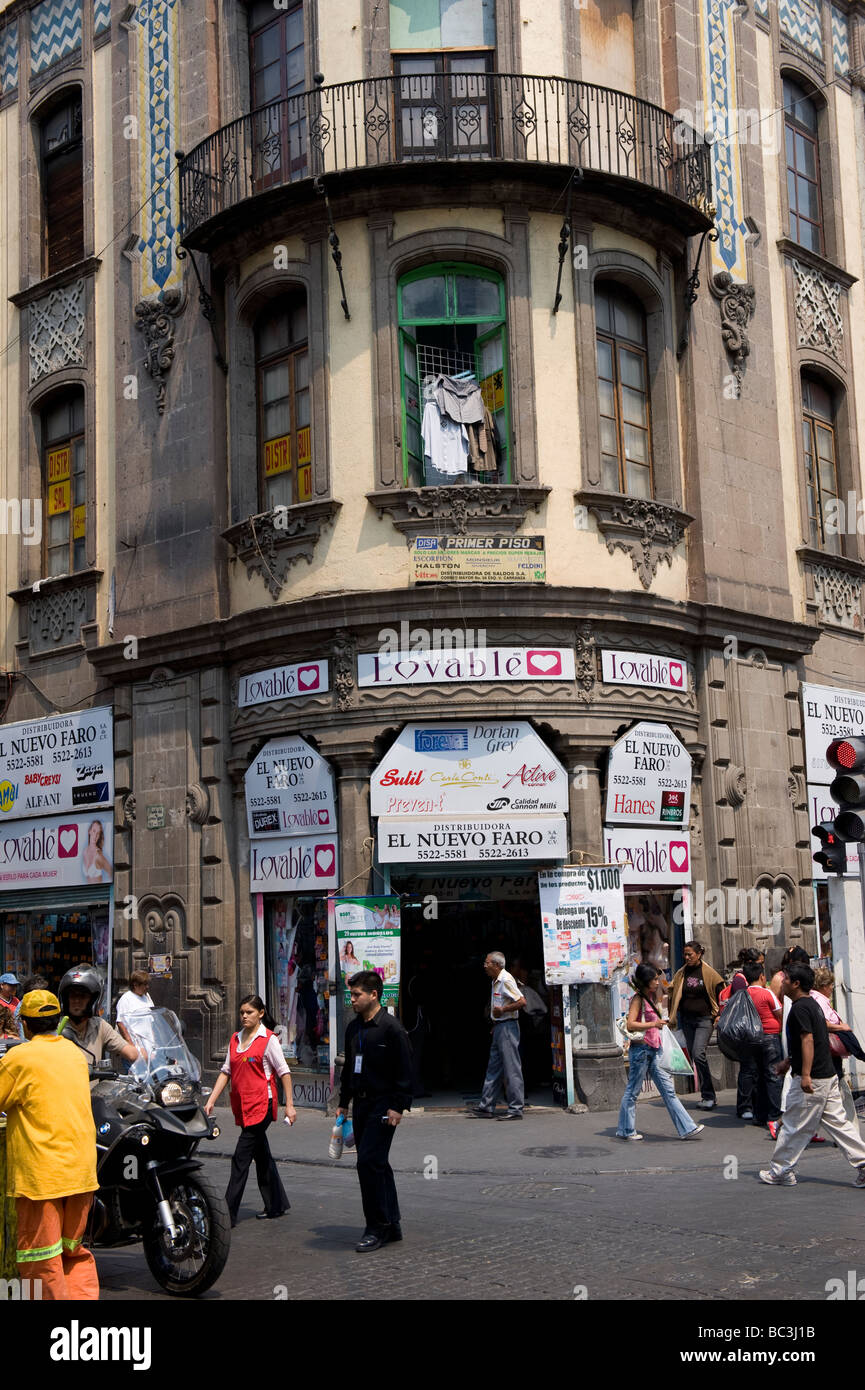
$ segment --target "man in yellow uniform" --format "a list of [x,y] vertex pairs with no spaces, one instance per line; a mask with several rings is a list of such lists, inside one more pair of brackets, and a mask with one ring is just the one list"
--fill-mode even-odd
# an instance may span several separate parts
[[99,1187],[96,1174],[96,1136],[92,1113],[87,1060],[79,1048],[56,1034],[61,1009],[57,997],[44,989],[25,994],[19,1014],[29,1046],[12,1047],[0,1063],[0,1111],[6,1111],[8,1193],[16,1198],[18,1271],[20,1279],[41,1280],[43,1300],[99,1299],[99,1288],[95,1259],[82,1243],[94,1191]]

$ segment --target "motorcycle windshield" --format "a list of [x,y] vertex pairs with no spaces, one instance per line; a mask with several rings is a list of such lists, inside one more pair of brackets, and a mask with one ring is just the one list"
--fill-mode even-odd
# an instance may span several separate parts
[[182,1077],[195,1082],[200,1081],[200,1065],[183,1041],[181,1024],[173,1011],[161,1007],[127,1018],[125,1026],[144,1056],[131,1064],[130,1071],[137,1079],[150,1083],[163,1082],[169,1078]]

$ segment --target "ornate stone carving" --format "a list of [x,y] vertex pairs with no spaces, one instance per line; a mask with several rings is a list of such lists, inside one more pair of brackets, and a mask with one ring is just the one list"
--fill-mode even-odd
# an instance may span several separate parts
[[85,280],[82,278],[52,291],[44,297],[33,301],[29,306],[29,383],[31,387],[47,375],[67,367],[85,365]]
[[495,485],[466,484],[449,486],[406,489],[368,493],[367,498],[381,515],[390,515],[396,528],[406,536],[407,545],[432,528],[436,535],[447,534],[455,535],[516,533],[524,522],[529,510],[539,507],[549,493],[550,488]]
[[338,629],[334,635],[332,650],[333,656],[333,688],[337,698],[337,708],[342,711],[349,709],[353,704],[355,688],[356,654],[356,644],[352,635],[345,629]]
[[129,828],[134,825],[136,817],[136,798],[134,793],[130,793],[122,800],[122,809],[123,823],[125,827]]
[[174,320],[183,310],[185,303],[181,290],[166,290],[161,300],[139,302],[135,307],[136,327],[144,333],[146,347],[145,368],[156,384],[156,397],[158,414],[163,415],[165,410],[166,379],[174,358]]
[[862,631],[862,579],[852,573],[822,564],[812,567],[814,594],[818,619],[823,624],[843,627],[858,632]]
[[87,591],[84,587],[76,587],[33,597],[29,604],[30,631],[47,643],[58,645],[78,642],[80,635],[80,624],[85,619]]
[[727,270],[714,275],[710,281],[710,290],[715,299],[719,301],[723,344],[731,360],[739,396],[747,357],[751,353],[747,330],[755,309],[755,289],[752,284],[735,282]]
[[746,655],[746,660],[753,666],[759,669],[766,669],[769,663],[768,658],[764,650],[758,647],[750,648]]
[[203,784],[195,783],[186,791],[186,816],[192,822],[198,824],[204,824],[207,820],[210,810],[210,796],[208,788]]
[[252,517],[227,529],[222,535],[234,549],[236,557],[244,563],[248,576],[259,575],[273,598],[277,599],[282,591],[289,569],[303,557],[311,564],[315,547],[324,528],[333,523],[342,503],[329,499],[322,501],[300,504]]
[[807,800],[806,785],[804,779],[800,774],[790,771],[787,778],[787,787],[788,795],[795,810],[807,810]]
[[826,352],[840,362],[844,361],[845,354],[843,320],[840,308],[841,284],[825,275],[822,271],[804,264],[795,258],[790,258],[796,282],[795,305],[798,347],[814,347]]
[[747,794],[747,780],[745,768],[731,765],[724,772],[723,784],[726,801],[732,806],[737,807],[743,804]]
[[578,698],[585,703],[589,703],[593,698],[597,675],[596,641],[590,621],[586,621],[575,635],[575,676]]
[[644,588],[649,589],[662,559],[671,567],[674,550],[681,541],[692,519],[690,515],[674,507],[651,500],[626,497],[616,494],[585,491],[575,496],[595,517],[610,554],[618,548],[630,555],[634,569],[638,574]]

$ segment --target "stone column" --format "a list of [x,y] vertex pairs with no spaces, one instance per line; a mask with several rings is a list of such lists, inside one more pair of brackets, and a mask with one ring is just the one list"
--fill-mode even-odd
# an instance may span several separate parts
[[[575,1095],[576,1103],[593,1111],[616,1109],[620,1101],[624,1084],[622,1050],[614,1027],[610,989],[605,984],[584,984],[571,987],[571,1018]],[[602,748],[575,741],[564,746],[563,758],[569,777],[569,792],[571,863],[579,864],[581,851],[586,863],[602,861],[602,823],[601,781],[598,763]]]

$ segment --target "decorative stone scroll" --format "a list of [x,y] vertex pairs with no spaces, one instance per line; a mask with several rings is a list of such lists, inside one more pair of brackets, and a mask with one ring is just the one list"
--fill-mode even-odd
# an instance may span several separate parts
[[233,547],[236,557],[244,563],[248,576],[259,575],[273,598],[277,599],[282,591],[289,569],[303,557],[311,564],[316,545],[325,527],[333,523],[342,503],[331,498],[322,501],[298,504],[281,510],[257,515],[231,527],[222,533],[224,539]]
[[687,527],[693,519],[690,515],[672,506],[653,501],[597,492],[585,491],[577,494],[577,498],[595,517],[610,554],[619,548],[628,554],[644,588],[649,589],[660,562],[664,561],[671,567],[674,550],[683,538]]
[[746,362],[750,352],[750,345],[747,330],[755,309],[755,288],[751,283],[736,283],[728,272],[724,271],[713,276],[709,283],[710,291],[720,306],[722,336],[725,349],[730,357],[739,395]]
[[549,493],[550,488],[504,485],[460,485],[406,489],[368,493],[367,498],[381,515],[390,515],[397,530],[404,534],[408,544],[433,526],[435,534],[515,534],[525,521],[528,511],[539,506]]

